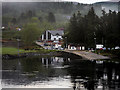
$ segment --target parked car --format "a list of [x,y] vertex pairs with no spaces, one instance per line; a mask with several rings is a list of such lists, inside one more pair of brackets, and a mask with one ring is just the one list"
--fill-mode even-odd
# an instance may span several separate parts
[[115,49],[120,49],[120,47],[118,46],[116,46]]
[[44,46],[49,46],[49,45],[45,43]]

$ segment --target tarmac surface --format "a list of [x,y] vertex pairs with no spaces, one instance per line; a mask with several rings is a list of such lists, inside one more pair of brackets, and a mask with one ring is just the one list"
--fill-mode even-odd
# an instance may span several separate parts
[[[80,56],[86,59],[91,60],[105,59],[110,59],[110,57],[101,55],[99,54],[92,53],[91,51],[86,51],[76,50],[72,50],[64,49],[66,50],[62,50],[62,51],[75,54]],[[45,49],[50,49],[50,46],[44,46],[44,43],[42,42],[37,42],[35,43],[41,46]]]
[[63,50],[66,52],[72,53],[83,57],[84,58],[89,59],[87,60],[92,60],[105,59],[110,59],[110,57],[101,55],[100,54],[96,54],[88,51],[89,52],[85,51],[79,51],[73,50],[75,51],[71,50]]

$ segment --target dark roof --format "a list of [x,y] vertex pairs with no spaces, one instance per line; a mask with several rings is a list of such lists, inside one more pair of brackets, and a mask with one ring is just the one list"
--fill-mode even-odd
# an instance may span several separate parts
[[48,31],[53,35],[58,35],[63,36],[64,35],[64,31],[62,30],[46,30]]

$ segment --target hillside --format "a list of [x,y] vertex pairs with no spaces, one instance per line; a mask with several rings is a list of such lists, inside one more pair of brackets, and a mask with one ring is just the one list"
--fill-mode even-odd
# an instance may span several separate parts
[[[21,15],[21,13],[24,13],[30,10],[34,12],[38,18],[39,17],[46,18],[49,12],[51,12],[55,14],[56,20],[58,22],[67,22],[65,21],[69,20],[70,16],[74,13],[78,11],[80,11],[82,15],[86,15],[89,10],[92,6],[94,7],[97,14],[97,15],[101,15],[101,6],[99,5],[95,5],[81,4],[77,3],[75,4],[71,2],[3,2],[2,5],[2,13],[4,18],[3,18],[3,21],[7,21],[5,20],[4,19],[6,18],[10,18],[8,19],[15,17],[15,18],[19,18]],[[3,23],[4,25],[4,22]]]
[[102,10],[103,8],[108,14],[109,10],[110,10],[119,12],[118,11],[120,6],[120,2],[99,2],[94,4],[99,5],[101,5]]
[[28,17],[27,15],[31,13],[28,11],[31,11],[33,15],[33,17],[36,17],[40,19],[38,20],[47,21],[48,16],[49,12],[51,12],[55,15],[56,23],[64,23],[68,22],[70,18],[73,14],[74,13],[78,12],[79,10],[82,15],[82,16],[86,15],[91,7],[94,7],[95,12],[98,16],[102,16],[102,14],[101,10],[103,10],[103,9],[108,13],[110,8],[113,11],[118,11],[118,4],[119,6],[118,2],[100,2],[92,4],[85,4],[73,2],[3,2],[2,5],[2,22],[3,26],[8,26],[10,21],[16,21],[13,19],[16,19],[17,23],[17,24],[21,26],[21,23],[23,26],[26,22],[23,20],[21,20],[21,18],[23,19]]

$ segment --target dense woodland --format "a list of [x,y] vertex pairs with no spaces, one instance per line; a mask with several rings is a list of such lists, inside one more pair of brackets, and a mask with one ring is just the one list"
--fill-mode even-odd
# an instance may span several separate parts
[[106,47],[108,47],[112,48],[116,46],[120,46],[120,24],[119,26],[120,22],[120,12],[117,13],[114,11],[109,10],[109,13],[106,13],[103,9],[102,12],[103,15],[100,17],[97,16],[94,11],[94,8],[91,8],[88,13],[87,15],[83,16],[82,17],[80,11],[77,12],[79,13],[74,13],[70,20],[70,22],[67,30],[66,35],[68,38],[68,42],[71,43],[79,44],[83,44],[89,47],[93,47],[94,49],[95,45],[96,44],[102,44]]
[[[25,42],[25,44],[29,45],[32,44],[31,41],[34,41],[39,38],[44,31],[49,29],[50,30],[55,30],[59,28],[64,28],[65,30],[65,36],[63,37],[67,37],[67,41],[68,43],[81,44],[85,45],[87,47],[95,47],[95,43],[98,44],[104,44],[106,48],[107,47],[111,47],[120,46],[119,41],[120,43],[120,31],[119,26],[120,16],[120,12],[118,13],[114,11],[109,10],[109,13],[107,13],[103,10],[101,9],[101,5],[97,4],[89,5],[70,2],[57,2],[43,3],[39,2],[35,3],[26,2],[20,3],[15,2],[13,3],[3,3],[2,10],[3,13],[2,18],[2,25],[6,27],[3,31],[3,39],[12,39],[21,38],[21,40]],[[21,31],[19,31],[15,28],[21,28]]]

